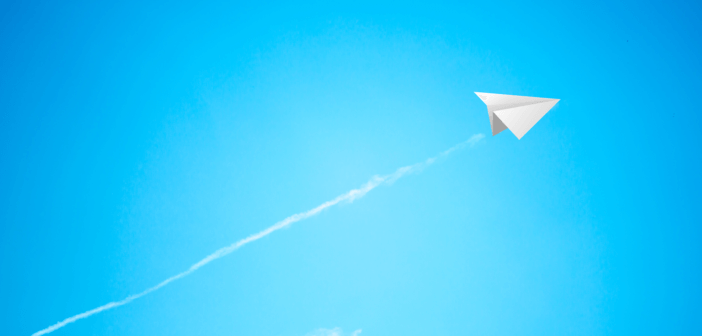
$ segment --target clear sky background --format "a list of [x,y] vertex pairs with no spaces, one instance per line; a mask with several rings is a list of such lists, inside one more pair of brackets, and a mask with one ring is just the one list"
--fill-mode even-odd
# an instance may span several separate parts
[[[363,331],[361,335],[689,335],[702,333],[701,150],[699,95],[702,91],[700,3],[667,1],[516,3],[499,2],[453,3],[366,2],[270,3],[90,3],[7,1],[0,3],[0,335],[29,335],[60,320],[141,291],[184,270],[213,251],[357,187],[372,177],[426,159],[480,132],[489,135],[475,147],[458,152],[422,172],[377,189],[352,204],[341,205],[249,245],[144,298],[67,326],[51,335],[201,335],[302,336],[320,328]],[[486,108],[474,91],[558,98],[562,100],[520,141],[507,131],[492,138]]]

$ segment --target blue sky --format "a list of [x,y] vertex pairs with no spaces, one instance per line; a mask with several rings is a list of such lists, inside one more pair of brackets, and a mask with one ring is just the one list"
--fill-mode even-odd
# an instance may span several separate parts
[[139,300],[70,324],[50,335],[302,335],[362,331],[362,335],[476,334],[481,335],[619,335],[700,334],[702,265],[700,111],[696,98],[701,90],[699,4],[667,2],[469,3],[222,3],[192,4],[165,2],[111,4],[28,2],[0,3],[0,334],[29,335],[68,317],[142,291],[184,270],[214,251],[358,187],[373,177],[425,160],[477,134],[490,132],[487,110],[474,91],[561,98],[560,102],[520,141],[507,131],[482,141],[393,184],[380,186],[351,204],[342,204],[259,240]]

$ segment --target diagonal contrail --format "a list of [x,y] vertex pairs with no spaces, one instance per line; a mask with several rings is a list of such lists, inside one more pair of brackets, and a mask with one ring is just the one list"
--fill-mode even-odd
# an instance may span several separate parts
[[130,296],[120,301],[111,302],[104,305],[68,318],[35,333],[31,336],[38,336],[50,333],[71,323],[109,309],[121,306],[159,289],[174,281],[189,275],[201,267],[213,261],[229,254],[241,247],[297,222],[313,216],[330,207],[345,201],[351,202],[362,197],[371,190],[383,183],[391,184],[400,178],[408,174],[419,171],[432,164],[437,160],[446,156],[468,145],[473,146],[485,136],[482,134],[476,134],[466,141],[458,144],[436,156],[416,164],[399,168],[394,173],[383,176],[375,176],[359,188],[350,191],[305,212],[295,214],[273,225],[266,229],[218,250],[193,265],[187,270],[169,278],[156,285],[141,292]]

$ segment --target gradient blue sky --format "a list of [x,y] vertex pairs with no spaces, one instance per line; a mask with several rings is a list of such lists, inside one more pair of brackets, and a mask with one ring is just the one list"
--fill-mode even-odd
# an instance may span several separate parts
[[320,328],[363,329],[363,335],[646,335],[702,333],[701,156],[699,95],[702,89],[699,2],[651,2],[425,3],[335,2],[285,4],[140,2],[112,4],[3,1],[0,5],[0,335],[29,335],[60,320],[145,289],[183,270],[217,249],[361,185],[370,178],[428,158],[478,133],[490,133],[486,108],[472,91],[538,96],[563,99],[520,141],[507,131],[456,154],[420,173],[377,189],[352,204],[341,205],[256,242],[142,299],[64,327],[51,335],[304,335]]

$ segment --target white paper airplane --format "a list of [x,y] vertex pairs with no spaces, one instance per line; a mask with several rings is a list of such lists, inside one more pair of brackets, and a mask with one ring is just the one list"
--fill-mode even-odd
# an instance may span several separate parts
[[561,99],[555,99],[488,93],[475,92],[476,95],[487,105],[493,136],[503,131],[508,127],[519,140]]

